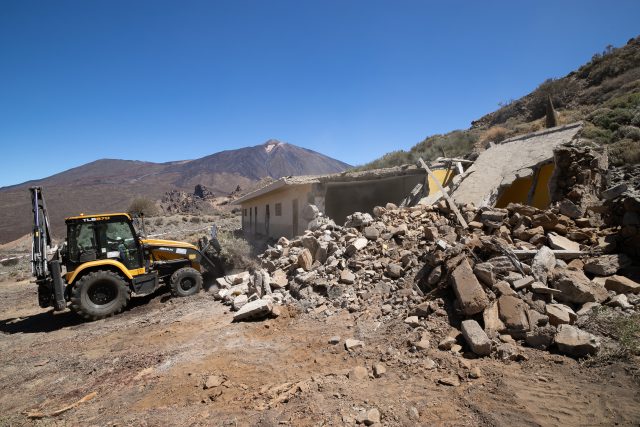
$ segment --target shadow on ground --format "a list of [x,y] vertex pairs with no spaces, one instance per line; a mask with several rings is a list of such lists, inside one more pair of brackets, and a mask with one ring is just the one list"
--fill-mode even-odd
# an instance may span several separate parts
[[11,334],[20,333],[38,333],[49,332],[77,325],[83,323],[83,319],[71,311],[67,311],[60,313],[55,313],[52,311],[48,311],[29,316],[5,319],[0,320],[0,332]]
[[[68,309],[62,312],[55,312],[51,310],[27,316],[4,319],[0,319],[0,333],[12,334],[21,333],[41,333],[50,332],[90,322]],[[166,289],[162,288],[153,293],[145,296],[132,298],[123,313],[139,307],[143,307],[150,303],[154,298],[160,297],[160,302],[164,303],[172,298]]]

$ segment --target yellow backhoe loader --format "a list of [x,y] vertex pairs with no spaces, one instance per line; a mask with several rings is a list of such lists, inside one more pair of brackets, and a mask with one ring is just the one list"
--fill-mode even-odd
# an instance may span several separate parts
[[[38,297],[41,308],[52,307],[57,311],[66,309],[68,302],[71,310],[88,320],[101,319],[120,312],[127,306],[132,294],[136,296],[148,295],[168,283],[174,296],[187,296],[195,294],[201,289],[203,281],[202,273],[207,271],[216,277],[223,274],[222,264],[213,251],[184,242],[146,238],[135,230],[132,217],[126,213],[114,213],[66,217],[67,237],[61,248],[53,248],[47,211],[41,187],[31,187],[34,222],[32,252],[32,271],[38,286]],[[212,241],[217,251],[221,249],[215,238],[215,227]]]

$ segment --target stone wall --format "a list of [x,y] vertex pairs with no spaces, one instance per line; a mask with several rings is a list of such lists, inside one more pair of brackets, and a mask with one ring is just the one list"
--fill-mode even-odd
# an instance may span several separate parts
[[562,214],[574,219],[587,216],[596,222],[600,222],[600,210],[596,207],[600,205],[600,193],[606,188],[606,177],[608,166],[608,159],[605,148],[584,141],[579,141],[560,145],[554,149],[554,162],[556,167],[550,183],[551,202],[557,204]]

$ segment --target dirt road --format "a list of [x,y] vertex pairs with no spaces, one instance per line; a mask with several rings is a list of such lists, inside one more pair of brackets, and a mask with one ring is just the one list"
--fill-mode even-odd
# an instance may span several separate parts
[[[491,359],[469,359],[440,350],[413,351],[406,343],[412,331],[402,322],[382,324],[373,316],[355,316],[343,310],[328,317],[323,313],[301,313],[287,309],[281,317],[258,322],[232,323],[229,310],[204,292],[193,298],[171,299],[166,293],[140,299],[128,310],[117,317],[85,324],[69,312],[54,314],[38,308],[34,284],[0,282],[0,426],[43,425],[140,426],[277,425],[354,425],[363,412],[378,408],[382,425],[637,425],[640,421],[640,384],[637,366],[617,364],[590,369],[569,358],[526,348],[526,362],[504,362]],[[346,338],[358,338],[366,344],[363,349],[348,353],[343,346]],[[49,415],[91,394],[96,396],[55,416]],[[378,379],[373,376],[372,365],[382,363],[387,372]],[[367,368],[368,376],[358,379],[357,365]],[[327,343],[332,336],[341,336],[340,344]],[[471,371],[480,374],[478,379],[470,379]]]

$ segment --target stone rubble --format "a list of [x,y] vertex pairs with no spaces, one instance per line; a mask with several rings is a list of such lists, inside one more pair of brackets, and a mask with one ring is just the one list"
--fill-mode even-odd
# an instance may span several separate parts
[[[612,306],[623,315],[638,313],[640,285],[633,271],[633,257],[611,250],[621,238],[619,225],[607,226],[602,209],[590,209],[588,203],[613,203],[625,197],[621,189],[607,193],[609,200],[597,200],[586,181],[572,180],[583,184],[576,191],[585,197],[577,197],[568,186],[557,190],[567,202],[542,210],[519,204],[510,204],[505,208],[477,208],[471,205],[460,206],[461,213],[470,226],[464,229],[444,200],[429,206],[397,207],[391,204],[373,209],[374,215],[355,213],[347,218],[345,227],[328,220],[316,223],[300,237],[281,240],[260,255],[261,267],[254,272],[221,280],[214,296],[236,309],[238,296],[247,295],[248,299],[236,314],[262,306],[253,316],[267,316],[271,307],[289,303],[315,315],[332,316],[339,312],[369,313],[382,322],[398,321],[405,323],[408,336],[429,328],[431,319],[446,319],[453,328],[447,337],[411,336],[407,340],[414,352],[436,347],[444,351],[469,351],[481,357],[491,356],[506,360],[523,360],[519,345],[542,349],[552,349],[576,357],[596,354],[600,345],[599,338],[578,328],[578,320],[602,305]],[[365,346],[362,341],[350,338],[345,341],[345,348],[351,352]],[[268,293],[263,283],[271,284]]]

